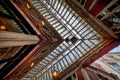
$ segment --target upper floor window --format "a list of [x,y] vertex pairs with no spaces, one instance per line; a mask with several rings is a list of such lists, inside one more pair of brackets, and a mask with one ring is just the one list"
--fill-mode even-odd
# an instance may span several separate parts
[[107,63],[115,69],[120,71],[120,65],[116,63]]
[[119,60],[119,59],[111,55],[109,57],[114,60]]

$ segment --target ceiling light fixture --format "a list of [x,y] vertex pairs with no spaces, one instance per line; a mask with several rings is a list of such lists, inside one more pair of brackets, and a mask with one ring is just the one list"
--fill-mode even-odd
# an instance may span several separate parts
[[29,10],[30,8],[30,6],[27,2],[26,5]]
[[2,31],[4,31],[8,28],[4,25],[0,25],[0,30]]
[[58,77],[58,71],[54,69],[52,72],[52,76],[54,80],[55,78],[55,80],[58,79],[59,75]]
[[45,23],[42,19],[41,23],[44,27]]
[[33,61],[30,66],[31,67],[33,67],[35,64]]

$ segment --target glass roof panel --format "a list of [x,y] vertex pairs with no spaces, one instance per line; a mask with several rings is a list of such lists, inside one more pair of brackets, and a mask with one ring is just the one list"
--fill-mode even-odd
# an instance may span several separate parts
[[[101,36],[84,20],[73,10],[65,3],[60,1],[63,1],[61,0],[31,0],[34,6],[45,18],[55,29],[64,39],[64,41],[51,53],[36,66],[43,66],[44,63],[44,67],[40,68],[38,73],[33,75],[34,77],[35,75],[39,76],[39,80],[47,79],[50,80],[52,79],[51,72],[51,70],[55,69],[61,72],[66,69],[72,64],[83,56],[89,52],[94,46],[99,44],[102,40]],[[33,67],[32,71],[36,70]],[[47,77],[48,73],[50,76]],[[46,78],[42,78],[45,76],[46,76]],[[39,6],[41,7],[38,7]],[[46,62],[47,61],[49,62]]]

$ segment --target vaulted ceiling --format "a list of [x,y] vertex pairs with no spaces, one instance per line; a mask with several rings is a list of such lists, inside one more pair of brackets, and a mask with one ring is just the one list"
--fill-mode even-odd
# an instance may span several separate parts
[[[14,47],[10,48],[6,48],[4,52],[5,55],[2,55],[1,60],[0,74],[1,78],[9,80],[17,80],[22,78],[24,80],[38,79],[41,80],[48,80],[52,79],[52,75],[51,73],[54,69],[58,71],[59,73],[60,78],[64,76],[68,73],[74,70],[83,63],[90,57],[100,52],[103,48],[111,43],[120,37],[118,34],[114,33],[111,28],[107,27],[100,21],[100,24],[98,19],[92,18],[98,14],[93,12],[91,8],[90,15],[87,11],[88,9],[87,5],[80,5],[76,2],[80,0],[70,0],[72,1],[66,0],[25,0],[27,1],[21,0],[0,0],[0,5],[1,9],[3,9],[1,14],[5,14],[5,18],[3,15],[0,17],[0,21],[7,26],[7,31],[17,32],[20,33],[37,35],[38,36],[40,40],[38,44],[26,46]],[[105,2],[105,6],[106,5],[111,2]],[[85,6],[85,9],[82,7]],[[6,23],[6,19],[8,23]],[[1,49],[1,51],[3,50],[5,49]],[[10,55],[7,54],[9,53]],[[7,55],[8,57],[5,56]]]

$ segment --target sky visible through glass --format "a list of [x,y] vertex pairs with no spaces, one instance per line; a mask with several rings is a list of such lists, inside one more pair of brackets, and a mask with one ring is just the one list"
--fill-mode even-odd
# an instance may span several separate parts
[[110,52],[120,52],[120,45],[118,45],[118,46],[111,50]]

